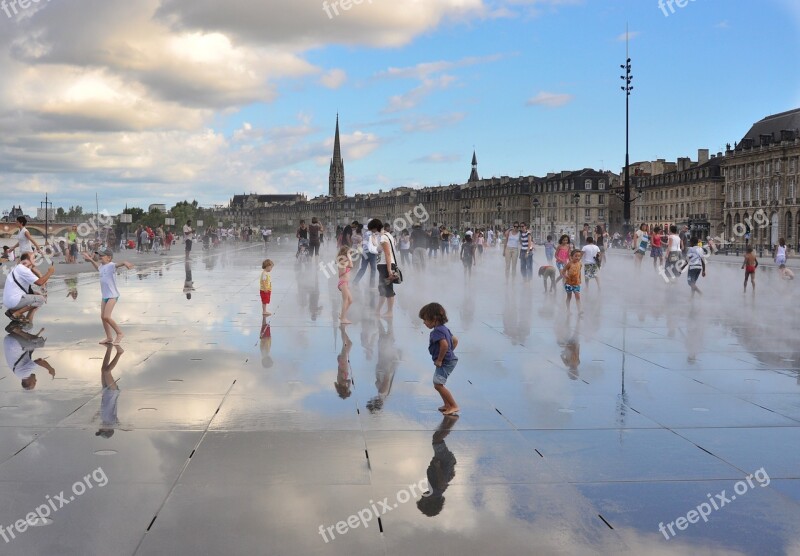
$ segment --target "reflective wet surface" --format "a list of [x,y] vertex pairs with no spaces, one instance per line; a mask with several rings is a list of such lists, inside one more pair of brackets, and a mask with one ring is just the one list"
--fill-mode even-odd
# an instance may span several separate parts
[[[764,273],[756,297],[741,295],[738,266],[713,263],[700,286],[705,295],[692,301],[684,279],[670,287],[647,266],[638,275],[628,257],[614,256],[602,270],[602,294],[593,283],[583,296],[585,314],[566,316],[562,292],[545,296],[540,281],[504,283],[501,255],[488,250],[468,285],[457,260],[429,264],[426,276],[407,268],[391,320],[375,315],[377,299],[366,278],[353,292],[352,325],[340,328],[337,279],[315,268],[296,268],[292,251],[238,245],[118,275],[121,299],[113,314],[125,334],[121,348],[100,345],[99,284],[95,275],[79,275],[77,284],[56,278],[49,286],[50,298],[29,330],[8,329],[4,339],[6,366],[0,380],[0,524],[5,529],[22,519],[24,531],[0,534],[0,554],[190,554],[800,554],[800,352],[797,348],[797,292]],[[423,304],[436,300],[448,309],[449,327],[459,338],[459,362],[447,385],[462,408],[456,418],[437,412],[441,399],[431,385],[433,366],[427,350],[429,332],[416,315]],[[257,282],[263,257],[274,259],[271,317],[262,320]],[[63,491],[74,498],[28,528],[24,519]],[[101,468],[108,481],[73,496],[73,485]],[[729,501],[697,521],[690,512],[724,492]],[[64,295],[77,286],[77,300]],[[329,247],[322,260],[334,260]]]

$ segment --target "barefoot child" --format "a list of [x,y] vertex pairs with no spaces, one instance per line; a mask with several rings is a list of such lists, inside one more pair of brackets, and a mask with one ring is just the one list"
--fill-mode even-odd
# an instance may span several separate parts
[[265,259],[262,264],[262,271],[260,279],[260,295],[262,303],[262,316],[270,316],[272,313],[268,311],[268,306],[271,300],[272,285],[270,273],[275,264],[270,259]]
[[746,293],[748,278],[749,277],[751,281],[753,294],[755,291],[755,273],[759,263],[754,253],[753,247],[747,247],[743,263],[741,268],[745,269],[744,284],[744,292]]
[[350,254],[350,246],[342,245],[337,254],[338,280],[337,286],[342,296],[342,308],[340,316],[340,324],[344,325],[353,323],[347,317],[347,312],[353,301],[349,286],[349,274],[354,266]]
[[[113,251],[107,249],[98,253],[100,260],[100,265],[87,253],[83,254],[84,258],[91,263],[100,274],[100,280],[102,301],[101,306],[101,318],[106,336],[99,344],[108,344],[119,345],[124,335],[111,315],[120,295],[116,282],[116,269],[123,266],[130,270],[135,266],[126,261],[118,264],[113,263]],[[112,332],[117,334],[112,340]]]
[[574,293],[579,314],[582,314],[581,305],[581,300],[580,296],[582,267],[581,260],[583,253],[580,249],[575,249],[571,252],[569,261],[561,271],[561,275],[564,280],[564,287],[567,295],[566,302],[567,311],[569,314],[571,300]]
[[696,294],[703,295],[697,286],[697,282],[700,276],[706,277],[706,268],[703,249],[698,246],[698,237],[692,237],[690,241],[690,247],[687,253],[688,267],[688,283],[691,288],[692,298]]
[[439,303],[430,303],[421,308],[419,316],[427,327],[432,330],[430,335],[429,350],[435,365],[435,371],[433,380],[434,386],[445,404],[438,409],[445,415],[452,415],[459,412],[459,408],[451,393],[445,386],[447,379],[454,369],[458,361],[454,351],[458,344],[458,340],[445,325],[448,321],[445,310]]

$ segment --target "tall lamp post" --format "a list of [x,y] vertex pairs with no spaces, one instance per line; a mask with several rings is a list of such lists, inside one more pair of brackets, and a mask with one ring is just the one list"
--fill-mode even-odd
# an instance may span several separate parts
[[534,214],[536,225],[535,223],[534,235],[536,239],[540,240],[542,238],[538,237],[541,235],[539,220],[539,212],[540,202],[538,198],[534,198],[532,203],[534,210]]
[[631,227],[631,197],[629,167],[629,100],[630,94],[634,87],[631,84],[633,77],[631,74],[631,60],[627,55],[627,42],[626,44],[626,64],[619,66],[625,71],[625,75],[619,77],[626,83],[620,88],[625,92],[626,108],[625,139],[625,165],[624,188],[624,199],[623,197],[624,207],[623,217],[624,223],[624,234],[627,234]]
[[573,199],[575,207],[575,246],[579,245],[578,230],[578,212],[579,208],[578,207],[580,199],[580,194],[576,192],[573,196]]
[[49,202],[48,197],[48,193],[46,192],[45,200],[42,202],[40,202],[40,207],[44,204],[45,216],[45,246],[48,242],[48,238],[49,218],[50,207],[52,206],[52,202]]

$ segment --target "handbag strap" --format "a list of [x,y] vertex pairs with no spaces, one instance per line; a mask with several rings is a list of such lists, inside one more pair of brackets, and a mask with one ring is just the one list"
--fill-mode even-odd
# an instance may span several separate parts
[[15,269],[11,271],[11,274],[12,278],[18,287],[22,290],[24,294],[28,295],[28,290],[25,289],[19,282],[16,278],[14,271],[17,269],[15,267]]
[[397,266],[397,262],[396,255],[394,249],[394,244],[392,236],[388,234],[384,233],[384,234],[388,236],[388,238],[390,245],[392,253],[393,259],[393,263],[396,267]]

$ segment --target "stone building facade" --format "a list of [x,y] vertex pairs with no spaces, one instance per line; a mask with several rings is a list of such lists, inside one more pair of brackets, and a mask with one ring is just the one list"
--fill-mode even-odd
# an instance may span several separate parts
[[578,171],[566,171],[550,174],[536,183],[534,191],[535,195],[533,205],[538,201],[539,208],[534,216],[535,235],[539,236],[568,234],[573,235],[577,229],[582,229],[584,224],[588,224],[593,231],[598,224],[613,232],[609,216],[610,191],[612,185],[619,177],[612,173],[585,168]]
[[800,242],[800,194],[797,189],[800,184],[800,108],[766,117],[753,125],[743,138],[732,147],[728,146],[724,158],[725,191],[724,196],[724,228],[726,236],[744,244],[742,233],[750,233],[750,241],[754,246],[772,247],[782,237],[794,251]]

